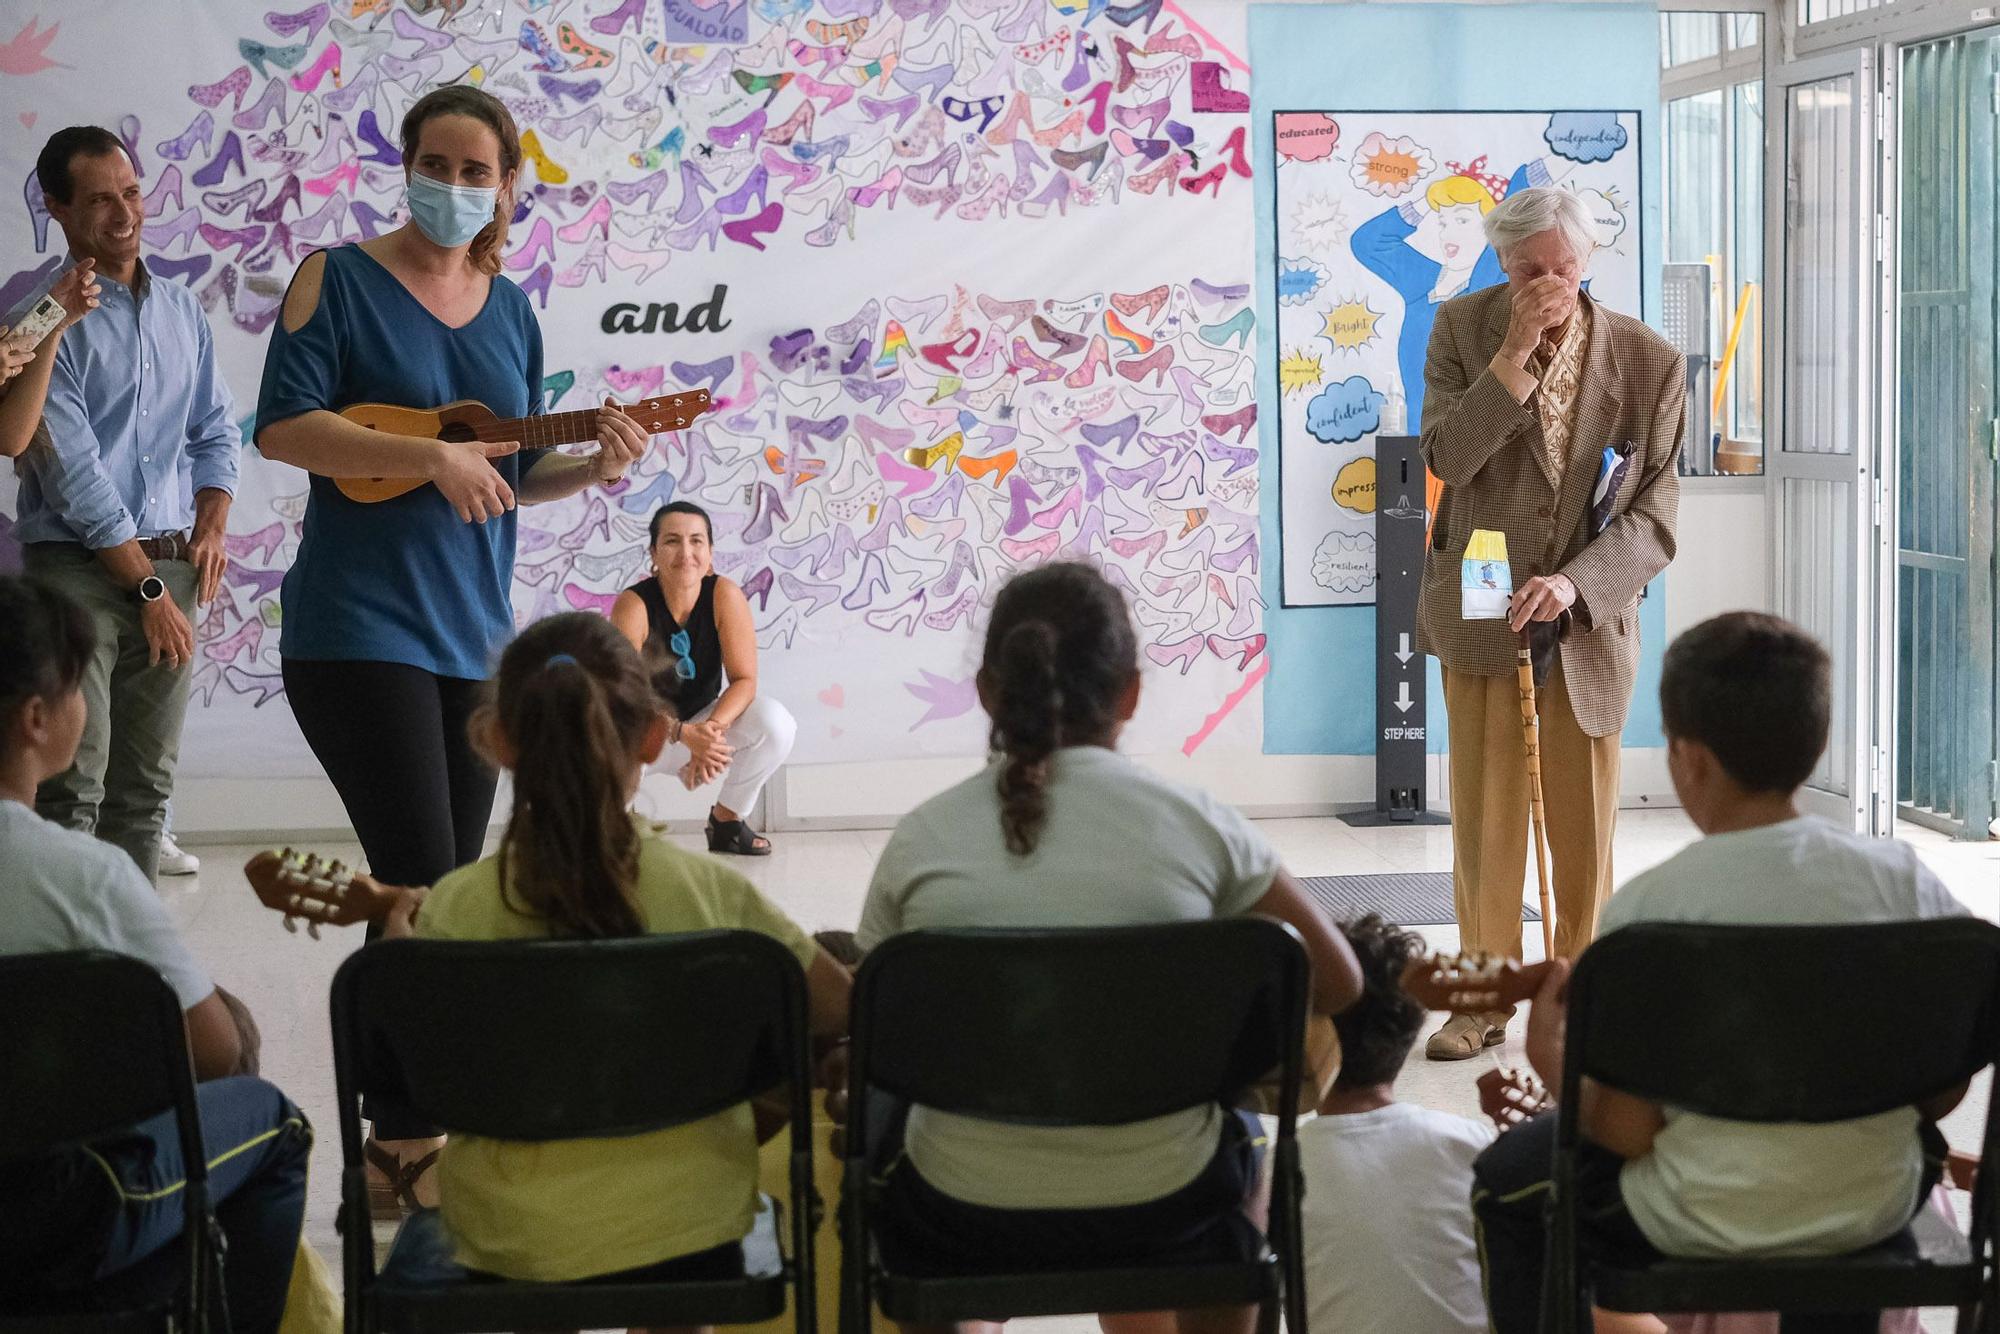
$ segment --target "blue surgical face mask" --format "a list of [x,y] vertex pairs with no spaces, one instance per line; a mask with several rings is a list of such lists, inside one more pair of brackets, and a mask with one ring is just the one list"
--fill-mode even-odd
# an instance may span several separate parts
[[412,173],[408,182],[407,196],[412,218],[426,237],[441,247],[454,248],[470,243],[494,217],[497,189],[449,185],[419,173]]

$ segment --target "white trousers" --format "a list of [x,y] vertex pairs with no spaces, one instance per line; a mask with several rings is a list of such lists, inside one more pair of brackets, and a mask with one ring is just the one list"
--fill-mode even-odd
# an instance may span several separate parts
[[[731,761],[720,780],[720,790],[713,803],[735,812],[739,818],[747,818],[767,785],[789,755],[795,742],[797,723],[784,705],[760,693],[724,733],[732,751]],[[692,758],[686,746],[675,743],[666,746],[655,766],[660,771],[675,776]],[[706,722],[716,707],[713,703],[686,722]]]

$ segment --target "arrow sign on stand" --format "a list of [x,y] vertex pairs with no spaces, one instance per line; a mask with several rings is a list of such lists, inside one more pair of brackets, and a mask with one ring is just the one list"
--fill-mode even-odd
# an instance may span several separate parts
[[1399,681],[1397,697],[1394,702],[1397,709],[1405,714],[1414,705],[1410,693],[1410,686],[1407,680]]
[[1394,655],[1399,663],[1406,665],[1414,655],[1411,649],[1410,634],[1401,632],[1398,636],[1398,648]]

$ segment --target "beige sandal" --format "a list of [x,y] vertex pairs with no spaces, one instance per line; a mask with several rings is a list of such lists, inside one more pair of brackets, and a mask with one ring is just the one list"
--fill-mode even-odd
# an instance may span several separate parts
[[1446,1061],[1468,1059],[1486,1047],[1498,1045],[1506,1041],[1506,1019],[1511,1016],[1503,1014],[1482,1014],[1454,1013],[1427,1042],[1425,1051],[1428,1059]]
[[376,1140],[363,1141],[364,1160],[383,1174],[380,1179],[370,1177],[366,1182],[371,1219],[378,1222],[396,1222],[425,1207],[418,1199],[415,1188],[420,1178],[437,1164],[441,1150],[433,1149],[416,1159],[404,1162],[382,1147]]

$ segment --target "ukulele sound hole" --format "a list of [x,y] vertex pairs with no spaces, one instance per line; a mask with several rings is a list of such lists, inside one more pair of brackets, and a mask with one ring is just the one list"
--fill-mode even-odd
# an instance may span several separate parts
[[477,438],[474,430],[470,425],[460,422],[454,422],[445,425],[436,437],[443,441],[457,443],[471,442]]

